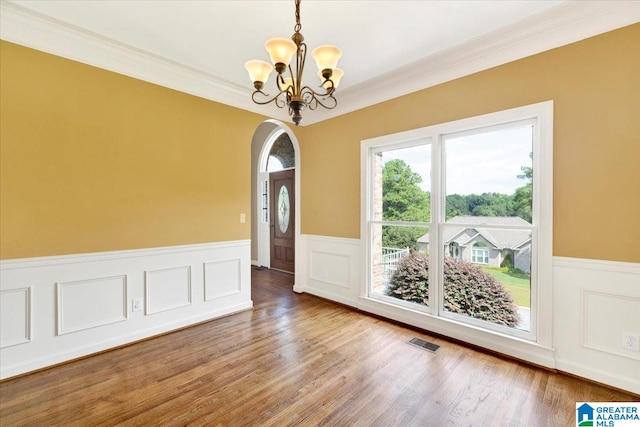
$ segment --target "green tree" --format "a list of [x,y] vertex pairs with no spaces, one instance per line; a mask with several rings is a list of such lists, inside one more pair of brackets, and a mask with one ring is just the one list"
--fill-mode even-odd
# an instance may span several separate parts
[[[533,177],[533,172],[532,167],[522,166],[521,168],[522,174],[516,176],[519,178],[527,181],[525,185],[516,189],[513,198],[513,215],[520,217],[531,223],[532,221],[532,209],[533,187],[532,181]],[[532,152],[528,157],[532,158]]]
[[412,250],[418,250],[418,246],[417,239],[426,233],[426,229],[421,227],[399,226],[385,226],[383,229],[383,245],[384,247],[401,249],[408,248]]
[[[395,221],[416,221],[425,222],[429,221],[430,211],[430,194],[422,190],[419,185],[422,181],[422,177],[411,169],[407,163],[400,159],[396,159],[386,162],[383,171],[383,219]],[[383,230],[383,246],[388,247],[417,249],[417,239],[427,231],[423,228],[419,227],[385,226]]]
[[448,220],[456,216],[464,216],[469,215],[469,206],[467,196],[463,195],[456,194],[446,195],[446,219]]
[[388,220],[417,221],[428,221],[430,210],[429,202],[430,202],[429,194],[422,190],[418,185],[422,182],[422,178],[419,174],[412,171],[410,166],[400,159],[396,159],[386,162],[383,171],[383,219]]
[[469,204],[471,215],[476,216],[508,216],[512,209],[512,201],[510,196],[508,195],[497,193],[484,193],[481,195],[469,195],[470,200]]

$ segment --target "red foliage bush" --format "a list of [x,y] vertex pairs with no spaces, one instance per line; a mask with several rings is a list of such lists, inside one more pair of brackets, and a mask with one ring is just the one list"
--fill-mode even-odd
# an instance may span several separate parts
[[[513,327],[517,326],[519,319],[518,313],[512,297],[502,284],[493,277],[478,267],[468,262],[447,257],[444,261],[444,306],[445,310],[502,325]],[[414,251],[402,259],[398,264],[397,270],[392,274],[387,291],[388,295],[401,299],[428,306],[429,290],[429,256],[423,253]]]

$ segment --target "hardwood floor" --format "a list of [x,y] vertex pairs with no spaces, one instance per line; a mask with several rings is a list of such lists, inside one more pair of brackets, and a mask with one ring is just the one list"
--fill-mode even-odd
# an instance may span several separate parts
[[[0,383],[0,426],[151,426],[155,425],[258,426],[321,425],[336,426],[575,426],[575,403],[579,401],[636,401],[636,396],[484,353],[370,316],[313,296],[292,293],[292,276],[274,271],[253,269],[253,310],[240,313],[60,366]],[[443,346],[435,354],[405,343],[415,335]]]

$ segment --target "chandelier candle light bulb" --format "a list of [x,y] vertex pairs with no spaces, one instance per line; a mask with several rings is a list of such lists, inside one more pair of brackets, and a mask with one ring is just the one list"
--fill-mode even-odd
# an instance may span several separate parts
[[245,62],[245,67],[247,70],[256,90],[260,90],[263,86],[264,82],[266,82],[270,74],[273,70],[273,67],[268,63],[264,61],[258,60],[253,60]]
[[334,69],[336,69],[338,61],[342,55],[342,53],[340,49],[334,46],[328,45],[324,45],[314,49],[312,52],[312,56],[315,60],[318,68],[326,79],[330,78]]
[[[344,71],[339,68],[335,68],[332,73],[331,80],[333,83],[334,90],[338,87],[342,77],[344,75]],[[326,89],[330,89],[331,83],[323,76],[322,71],[318,71],[318,76],[320,79],[321,83]]]
[[296,51],[297,47],[293,41],[285,38],[272,38],[265,43],[265,48],[269,54],[271,60],[275,67],[278,74],[282,74],[289,65],[293,55]]
[[[252,95],[252,100],[257,104],[263,105],[273,102],[279,109],[287,106],[293,121],[297,127],[302,119],[301,112],[307,107],[311,110],[315,110],[319,106],[330,110],[337,106],[337,101],[333,94],[344,74],[343,70],[337,68],[338,61],[342,55],[342,51],[337,47],[329,45],[322,45],[312,51],[312,55],[318,67],[321,81],[320,87],[325,92],[318,92],[302,84],[302,77],[306,60],[307,46],[301,33],[300,14],[300,0],[295,0],[296,14],[296,23],[291,40],[284,38],[272,38],[265,43],[265,47],[270,57],[273,66],[267,62],[258,60],[247,61],[245,65],[255,89]],[[271,97],[262,90],[273,68],[277,71],[276,82],[277,95]],[[295,53],[295,64],[292,63],[292,58]]]

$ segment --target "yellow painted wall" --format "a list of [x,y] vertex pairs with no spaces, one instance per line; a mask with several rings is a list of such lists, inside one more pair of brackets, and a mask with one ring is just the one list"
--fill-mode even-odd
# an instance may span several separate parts
[[[4,259],[152,247],[250,238],[250,222],[239,224],[238,215],[244,211],[250,219],[250,146],[253,133],[264,117],[2,41],[0,51],[0,256]],[[360,231],[360,140],[551,99],[555,100],[554,181],[554,255],[598,259],[640,262],[640,235],[637,224],[640,212],[640,73],[640,24],[628,27],[437,86],[295,131],[301,145],[302,171],[302,233],[358,239]]]
[[[264,117],[120,75],[2,41],[0,48],[0,213],[0,256],[4,259],[153,247],[244,239],[250,239],[250,146],[253,133]],[[247,213],[247,224],[239,224],[240,212]]]
[[548,100],[554,100],[554,256],[640,262],[640,35],[640,24],[624,28],[427,89],[301,129],[302,173],[302,232],[308,234],[354,238],[360,237],[360,140]]

